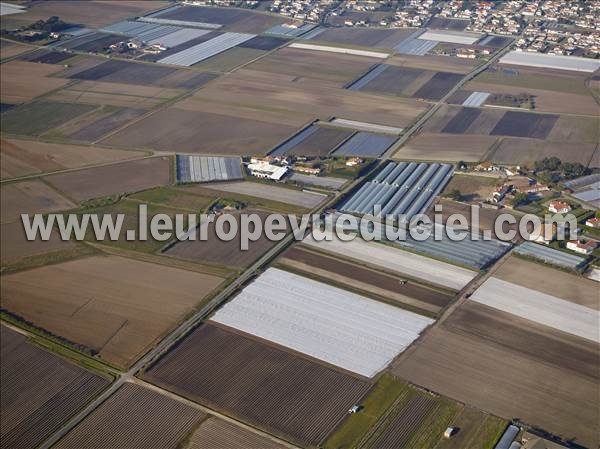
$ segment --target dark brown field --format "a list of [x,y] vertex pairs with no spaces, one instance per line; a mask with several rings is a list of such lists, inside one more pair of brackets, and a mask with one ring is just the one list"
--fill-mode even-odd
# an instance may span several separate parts
[[412,398],[407,403],[392,420],[383,432],[368,446],[373,449],[397,449],[404,448],[411,438],[413,434],[421,425],[423,420],[430,411],[434,408],[436,404],[435,400],[420,395]]
[[0,329],[1,355],[0,359],[1,369],[1,396],[2,418],[0,426],[0,435],[3,448],[33,449],[61,427],[68,419],[109,384],[108,380],[87,371],[28,342],[26,337],[2,325]]
[[319,127],[316,132],[291,149],[286,154],[298,156],[317,157],[324,158],[335,148],[341,143],[352,135],[352,131],[331,128]]
[[314,253],[301,247],[294,247],[285,252],[278,262],[293,268],[361,290],[431,312],[437,312],[451,301],[452,296],[419,285],[413,282],[401,284],[401,279],[331,257]]
[[12,223],[8,223],[0,225],[0,251],[2,263],[15,260],[19,258],[24,257],[72,248],[76,245],[72,242],[66,241],[62,241],[58,232],[53,230],[49,241],[43,241],[38,237],[33,241],[27,241],[21,220]]
[[345,416],[349,407],[358,402],[371,386],[370,382],[351,376],[270,345],[213,324],[205,324],[194,331],[174,349],[147,371],[144,377],[148,380],[189,398],[229,414],[271,433],[304,445],[319,445]]
[[398,44],[408,36],[411,32],[410,30],[398,29],[394,30],[390,29],[356,28],[330,28],[318,34],[313,40],[340,44],[382,48],[391,48]]
[[[494,326],[499,324],[501,328],[483,329],[484,324],[470,322],[462,324],[469,332],[450,327],[460,318],[460,313],[456,319],[451,315],[448,324],[439,325],[431,330],[397,362],[392,369],[395,374],[415,384],[507,419],[516,418],[586,447],[597,447],[599,442],[597,397],[600,384],[597,379],[575,372],[589,369],[594,362],[588,350],[575,349],[580,345],[571,345],[566,360],[581,360],[582,354],[586,363],[585,367],[564,367],[562,360],[547,360],[559,351],[562,359],[565,342],[559,343],[564,336],[547,332],[547,327],[540,336],[530,322],[517,321],[511,316],[509,321],[495,321]],[[540,349],[549,350],[549,354],[540,354]],[[525,325],[525,329],[516,329],[520,325]],[[531,355],[537,349],[538,354]],[[496,320],[500,315],[494,314]]]
[[464,77],[460,74],[445,72],[438,72],[413,95],[414,97],[437,101],[439,100],[450,91],[452,87],[460,81]]
[[47,182],[77,201],[80,201],[107,196],[119,193],[132,192],[169,184],[171,167],[169,157],[155,157],[85,169],[60,174],[50,175],[46,178]]
[[[240,249],[240,243],[241,237],[239,232],[232,241],[223,241],[218,238],[216,234],[216,228],[213,222],[208,225],[208,240],[204,241],[199,240],[193,241],[182,241],[177,243],[166,251],[165,254],[184,259],[200,262],[205,262],[237,268],[242,268],[248,266],[277,243],[270,241],[263,232],[257,241],[248,243],[249,249],[245,251]],[[256,213],[264,223],[269,213],[261,211],[249,210],[242,211],[247,214]],[[239,227],[240,219],[240,215],[236,213],[232,213]]]
[[259,435],[253,432],[227,421],[213,417],[208,418],[210,419],[205,420],[189,439],[189,444],[186,449],[283,449],[286,447],[264,436]]
[[159,393],[132,383],[126,383],[105,402],[57,443],[54,449],[111,448],[156,448],[175,449],[180,447],[187,435],[201,419],[206,416],[203,412]]

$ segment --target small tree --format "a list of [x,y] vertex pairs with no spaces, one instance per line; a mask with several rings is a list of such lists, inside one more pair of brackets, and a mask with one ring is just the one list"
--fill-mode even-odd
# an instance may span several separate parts
[[449,198],[455,201],[460,201],[462,198],[462,193],[457,189],[452,189],[446,196]]
[[525,192],[519,192],[515,194],[511,200],[512,205],[516,207],[520,205],[525,204],[528,202],[528,196]]

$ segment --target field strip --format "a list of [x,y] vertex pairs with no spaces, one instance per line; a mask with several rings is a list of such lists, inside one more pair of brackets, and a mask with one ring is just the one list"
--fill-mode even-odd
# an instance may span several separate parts
[[346,48],[312,44],[296,43],[289,44],[289,48],[293,48],[311,50],[330,52],[362,56],[385,59],[389,57],[389,54],[380,52],[352,49]]
[[505,281],[495,278],[490,278],[471,296],[472,300],[480,303],[544,325],[596,342],[600,342],[600,312],[565,300]]
[[204,412],[205,413],[213,416],[259,435],[267,438],[277,443],[285,446],[291,449],[298,449],[298,447],[287,441],[279,438],[261,430],[234,419],[228,416],[177,394],[136,377],[134,377],[127,381],[128,382],[137,384],[151,390]]
[[358,238],[348,242],[343,242],[335,238],[331,241],[323,240],[319,242],[310,235],[304,239],[303,243],[315,248],[340,255],[344,258],[350,258],[368,264],[429,282],[456,290],[460,290],[478,275],[473,271],[422,256],[406,251],[375,242],[367,242]]
[[388,298],[421,309],[434,313],[440,312],[440,307],[385,289],[358,281],[349,277],[339,275],[323,269],[313,267],[313,266],[287,258],[282,258],[277,261],[290,268],[300,270],[310,275],[312,274],[341,284],[345,284],[349,287],[355,288],[384,298]]

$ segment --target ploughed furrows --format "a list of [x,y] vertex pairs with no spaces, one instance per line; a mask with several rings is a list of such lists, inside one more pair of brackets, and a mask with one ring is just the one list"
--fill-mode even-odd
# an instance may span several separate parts
[[179,345],[155,364],[145,375],[148,380],[189,398],[231,415],[274,434],[302,445],[319,445],[346,414],[348,409],[357,402],[372,387],[372,383],[298,356],[286,351],[219,326],[205,324],[195,330]]
[[108,380],[93,374],[29,343],[25,337],[9,329],[1,326],[1,401],[2,417],[0,425],[0,438],[2,442],[2,448],[17,448],[22,449],[35,448],[54,432],[71,416],[108,385]]
[[408,402],[390,422],[383,431],[375,439],[369,446],[370,449],[400,449],[405,447],[410,440],[415,431],[418,430],[422,422],[436,404],[436,400],[422,396],[418,396],[411,398]]
[[150,448],[173,449],[179,448],[182,442],[197,423],[206,416],[203,412],[159,393],[135,384],[127,383],[55,445],[53,449],[109,448],[113,449]]

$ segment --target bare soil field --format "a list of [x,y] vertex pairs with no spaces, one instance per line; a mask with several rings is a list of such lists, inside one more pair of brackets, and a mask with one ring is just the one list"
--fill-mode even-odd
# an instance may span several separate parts
[[132,383],[126,383],[55,445],[55,449],[101,448],[136,447],[175,449],[180,448],[188,433],[206,416],[202,411],[154,391]]
[[0,435],[3,448],[33,449],[37,447],[89,401],[110,384],[108,380],[85,370],[29,342],[26,337],[2,325],[0,329],[1,398],[2,418],[0,429]]
[[455,331],[477,336],[544,362],[567,370],[571,370],[577,375],[586,376],[595,381],[600,381],[600,355],[597,344],[588,340],[574,336],[511,314],[475,302],[469,301],[462,305],[444,322],[444,326]]
[[84,126],[69,134],[70,138],[78,141],[89,142],[93,142],[110,133],[124,126],[129,122],[143,115],[146,111],[141,109],[127,108],[123,108],[98,119]]
[[472,202],[481,201],[489,199],[496,187],[502,185],[502,180],[498,177],[478,176],[455,174],[442,192],[442,195],[456,189],[460,191],[465,202]]
[[[497,217],[503,214],[510,214],[511,212],[505,209],[496,210],[494,209],[487,209],[476,206],[479,217],[479,221],[478,225],[474,224],[471,219],[471,205],[462,203],[458,203],[450,200],[442,199],[438,202],[443,208],[441,214],[445,223],[448,219],[451,214],[459,214],[467,217],[467,223],[470,229],[474,228],[481,233],[485,230],[490,230],[493,238],[498,238],[494,228]],[[515,241],[519,242],[523,240],[519,237],[518,230],[518,224],[512,225],[505,223],[503,225],[503,232],[509,232],[511,229],[517,231]],[[435,214],[434,205],[432,205],[426,213],[433,221]],[[519,216],[515,214],[516,223],[518,223]],[[467,194],[465,199],[470,199]],[[482,188],[487,190],[487,186]]]
[[552,130],[548,136],[548,140],[554,142],[561,142],[568,143],[579,142],[597,144],[600,140],[600,117],[564,116],[560,116]]
[[81,80],[94,81],[99,81],[130,84],[153,85],[158,85],[161,79],[175,72],[178,69],[162,66],[136,63],[118,60],[110,60],[93,67],[71,75],[70,78]]
[[442,133],[457,134],[462,134],[466,132],[474,121],[479,117],[482,111],[481,109],[471,108],[461,108],[451,119],[441,131]]
[[558,120],[559,116],[547,114],[533,114],[525,112],[515,111],[507,111],[491,132],[490,135],[502,135],[514,137],[521,137],[542,139],[546,138]]
[[464,31],[469,24],[469,20],[464,20],[448,18],[436,17],[432,17],[426,25],[428,28],[448,30],[457,31]]
[[169,151],[180,151],[208,154],[231,155],[264,154],[267,150],[294,132],[296,128],[267,122],[259,119],[253,120],[203,112],[193,112],[173,107],[152,115],[134,124],[103,141],[106,145],[121,147],[128,147]]
[[400,148],[394,155],[394,159],[443,161],[456,162],[460,161],[471,162],[477,162],[481,160],[492,146],[497,139],[491,136],[469,135],[454,135],[430,133],[421,133]]
[[[535,111],[557,113],[583,114],[593,116],[598,114],[599,105],[590,94],[584,95],[531,88],[525,88],[478,82],[470,82],[464,87],[473,91],[488,92],[499,94],[508,94],[517,95],[525,93],[535,96]],[[538,86],[544,87],[542,83]]]
[[102,197],[118,193],[133,192],[171,183],[170,182],[171,163],[169,157],[154,157],[84,169],[63,173],[48,175],[45,180],[60,191],[79,202],[85,200]]
[[325,200],[326,196],[324,195],[306,192],[295,189],[290,189],[273,185],[256,182],[248,182],[240,181],[238,182],[230,182],[211,184],[207,184],[206,188],[211,189],[213,188],[221,191],[253,196],[264,198],[269,200],[291,204],[302,208],[311,209]]
[[[413,95],[423,85],[430,80],[434,73],[428,71],[408,67],[388,66],[385,70],[359,90],[391,95],[408,96]],[[409,93],[405,92],[411,88],[417,83],[421,84]],[[428,79],[421,83],[421,78],[428,75]]]
[[[556,156],[564,162],[577,162],[587,166],[592,158],[597,146],[591,143],[582,143],[579,141],[551,142],[534,139],[514,138],[504,138],[488,159],[495,163],[518,164],[525,166],[532,167],[535,161],[540,160],[546,157]],[[577,142],[577,151],[573,151],[574,142]]]
[[286,447],[267,437],[259,435],[253,432],[227,421],[213,417],[210,417],[202,423],[189,439],[186,449],[272,449],[284,449]]
[[77,168],[89,165],[133,159],[144,156],[144,153],[95,147],[47,143],[26,140],[2,139],[0,143],[0,175],[3,180],[32,174],[48,172],[72,168]]
[[597,427],[599,417],[596,402],[599,383],[587,377],[574,375],[571,369],[567,370],[542,362],[520,351],[516,351],[486,339],[453,331],[442,325],[432,329],[396,363],[393,373],[418,385],[489,412],[508,419],[517,418],[587,447],[596,447],[599,442]]
[[40,64],[31,62],[14,60],[7,63],[3,63],[0,67],[0,101],[7,103],[23,103],[43,94],[62,87],[70,82],[64,79],[49,77],[62,69],[61,67],[47,64]]
[[144,378],[172,391],[231,415],[271,433],[304,445],[319,445],[347,413],[348,408],[354,404],[370,389],[371,383],[284,350],[279,347],[214,324],[205,324],[195,330],[146,372]]
[[259,13],[253,11],[235,8],[221,8],[190,6],[185,6],[156,16],[162,19],[182,20],[194,22],[219,24],[224,25],[223,30],[246,33],[254,33],[258,34],[270,27],[285,22],[284,18],[273,15]]
[[514,256],[509,259],[495,272],[494,276],[500,279],[567,300],[593,309],[600,310],[600,304],[598,300],[598,293],[597,284],[588,279],[538,263],[528,261]]
[[383,273],[345,261],[312,252],[300,247],[293,247],[285,252],[277,262],[296,270],[300,270],[332,281],[404,304],[434,313],[438,312],[451,301],[452,295],[425,287],[413,282],[403,284],[401,278]]
[[394,30],[390,29],[356,28],[329,28],[317,35],[313,40],[337,44],[381,48],[391,48],[398,44],[411,34],[412,30],[402,29],[398,29]]
[[270,36],[257,36],[249,40],[238,45],[238,48],[247,48],[259,50],[270,51],[275,49],[279,47],[288,42],[288,39],[278,37]]
[[88,81],[84,81],[51,94],[49,98],[56,101],[65,101],[75,103],[81,103],[96,104],[136,108],[140,109],[153,107],[184,93],[182,89],[165,88],[154,86],[142,86],[110,82]]
[[346,54],[317,52],[309,50],[290,48],[283,48],[271,54],[246,67],[246,69],[292,76],[297,78],[296,83],[303,78],[308,78],[339,85],[340,87],[356,78],[369,69],[373,64],[372,58]]
[[265,55],[266,51],[252,48],[236,46],[216,55],[195,64],[192,67],[196,69],[217,72],[221,72],[225,73],[233,70],[239,66],[250,63],[260,57]]
[[33,47],[26,45],[6,40],[0,40],[0,59],[4,59],[14,57],[29,51],[33,50]]
[[79,118],[96,110],[98,106],[94,105],[62,103],[62,102],[38,101],[13,108],[2,116],[3,132],[20,135],[38,136],[56,127],[63,125],[71,120]]
[[[224,241],[219,239],[216,234],[216,228],[213,222],[203,226],[208,226],[208,240],[182,241],[178,242],[164,252],[165,254],[179,258],[203,263],[216,264],[236,268],[242,268],[248,266],[277,243],[270,240],[262,233],[259,239],[248,244],[248,250],[240,250],[241,235],[237,233],[235,239],[228,241]],[[249,214],[255,213],[261,218],[263,223],[269,214],[261,211],[247,210],[243,212]],[[232,212],[231,214],[239,225],[240,221],[239,213]]]
[[95,256],[29,270],[3,276],[1,288],[3,307],[39,327],[89,349],[105,360],[120,367],[127,367],[150,348],[156,341],[190,312],[205,296],[222,282],[220,277],[112,256]]
[[474,61],[466,59],[443,56],[427,55],[423,56],[401,55],[395,55],[385,61],[387,64],[417,68],[434,71],[442,71],[463,74],[469,73],[478,63]]
[[49,241],[42,241],[39,237],[33,241],[27,241],[25,233],[21,221],[17,221],[12,223],[7,223],[0,225],[0,251],[2,263],[13,261],[19,258],[39,254],[71,248],[75,246],[75,243],[67,241],[62,241],[58,232],[53,230]]
[[75,204],[63,196],[47,184],[40,180],[30,180],[16,183],[6,184],[0,187],[1,199],[0,203],[2,223],[14,221],[20,218],[20,214],[24,214],[47,213],[74,208]]
[[70,23],[83,24],[92,27],[101,27],[108,24],[131,17],[139,16],[156,9],[163,8],[169,5],[168,1],[144,0],[122,0],[117,3],[113,1],[105,1],[95,0],[90,2],[78,0],[51,0],[35,3],[26,13],[18,14],[20,20],[33,22],[39,20],[46,20],[52,16],[58,16],[64,21]]
[[414,97],[437,101],[444,97],[462,78],[462,74],[458,74],[449,72],[437,72],[432,78],[413,94]]
[[314,86],[298,85],[293,82],[293,78],[284,76],[240,69],[226,77],[217,79],[196,93],[189,101],[207,100],[246,107],[252,107],[257,110],[278,111],[282,115],[301,113],[313,118],[327,119],[334,116],[342,116],[347,119],[393,126],[405,127],[429,107],[425,104],[416,100],[393,97],[385,97],[326,86]]

